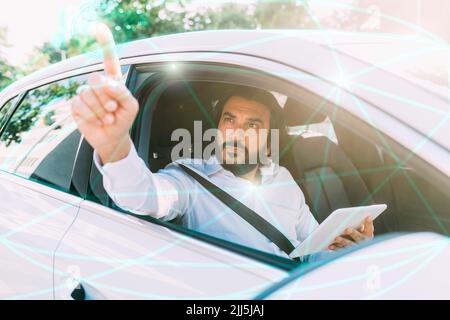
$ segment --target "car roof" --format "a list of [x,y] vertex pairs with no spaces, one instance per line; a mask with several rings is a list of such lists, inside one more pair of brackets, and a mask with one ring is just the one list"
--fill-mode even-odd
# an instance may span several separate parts
[[[332,48],[341,53],[345,53],[364,61],[369,52],[351,51],[350,48],[374,45],[392,45],[399,42],[403,43],[408,42],[436,42],[436,40],[419,37],[394,34],[376,33],[372,34],[357,32],[345,32],[337,30],[287,30],[283,29],[269,30],[237,30],[220,30],[187,32],[160,36],[128,42],[117,46],[117,51],[120,59],[155,54],[173,52],[206,51],[219,51],[248,54],[258,56],[274,56],[273,52],[261,52],[257,44],[281,40],[288,46],[317,44],[323,47]],[[74,70],[83,67],[97,64],[103,62],[99,51],[94,51],[59,62],[35,72],[18,80],[8,89],[44,79],[54,75]],[[292,50],[275,50],[279,61],[286,61],[283,57],[287,58],[292,54]]]
[[[117,46],[117,52],[120,59],[163,53],[174,52],[209,51],[223,51],[239,53],[251,53],[258,54],[258,49],[250,44],[256,41],[263,41],[269,37],[285,34],[288,31],[276,30],[214,30],[212,31],[204,31],[180,33],[160,36],[128,42]],[[12,89],[17,86],[21,86],[44,79],[51,76],[84,67],[97,64],[102,62],[102,58],[99,51],[95,51],[81,55],[59,62],[37,71],[19,80],[6,89]],[[248,45],[235,46],[242,43],[248,44]]]

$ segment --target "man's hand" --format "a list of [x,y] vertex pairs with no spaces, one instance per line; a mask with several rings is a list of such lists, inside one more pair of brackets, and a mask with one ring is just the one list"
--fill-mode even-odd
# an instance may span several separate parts
[[361,227],[356,230],[352,228],[347,228],[342,235],[335,238],[333,243],[330,244],[328,248],[331,250],[338,250],[373,238],[374,236],[374,226],[371,217],[366,217]]
[[118,59],[114,51],[114,42],[111,34],[108,28],[104,25],[98,25],[96,29],[95,34],[97,41],[102,48],[104,59],[104,67],[106,76],[96,73],[92,74],[88,80],[88,85],[83,88],[71,101],[71,113],[80,131],[88,142],[98,153],[103,163],[118,161],[126,156],[130,150],[131,144],[129,137],[129,131],[136,116],[138,111],[138,103],[126,87],[120,80],[122,76]]

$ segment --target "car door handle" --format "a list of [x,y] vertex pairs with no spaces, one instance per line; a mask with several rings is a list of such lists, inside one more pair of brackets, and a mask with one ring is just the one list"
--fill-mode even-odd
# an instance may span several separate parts
[[84,288],[82,284],[80,282],[74,289],[70,295],[73,299],[74,300],[85,300],[86,298],[86,293]]
[[107,299],[105,295],[94,287],[87,283],[81,284],[83,283],[78,283],[78,285],[74,288],[70,294],[70,298],[74,300],[103,300]]

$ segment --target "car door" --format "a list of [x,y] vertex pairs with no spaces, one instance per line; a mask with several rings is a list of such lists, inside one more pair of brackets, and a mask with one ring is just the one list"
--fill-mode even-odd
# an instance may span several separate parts
[[74,289],[81,288],[85,299],[249,299],[287,275],[286,271],[215,245],[194,238],[163,225],[147,222],[86,199],[80,206],[79,215],[64,238],[55,255],[55,295],[57,299],[71,299],[76,297]]
[[67,102],[75,93],[77,88],[85,82],[86,77],[80,76],[51,83],[29,90],[19,103],[9,120],[3,128],[0,140],[0,299],[53,299],[53,253],[64,233],[75,218],[81,198],[72,190],[71,181],[73,167],[80,142],[80,135],[70,115],[70,107]]

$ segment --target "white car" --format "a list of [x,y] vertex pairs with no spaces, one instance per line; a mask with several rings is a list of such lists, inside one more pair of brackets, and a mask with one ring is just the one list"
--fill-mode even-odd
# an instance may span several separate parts
[[193,129],[193,120],[202,120],[204,130],[214,125],[210,115],[223,89],[230,85],[250,85],[273,91],[283,108],[288,134],[283,141],[280,163],[289,169],[304,193],[311,210],[320,223],[336,208],[384,202],[389,209],[375,220],[376,236],[374,240],[340,252],[323,261],[300,265],[296,262],[186,229],[175,221],[165,222],[149,217],[132,215],[114,205],[103,188],[101,176],[92,161],[92,149],[82,138],[70,114],[69,100],[90,73],[103,70],[100,52],[84,55],[58,63],[19,80],[0,93],[0,298],[5,299],[378,299],[430,298],[450,299],[450,248],[448,234],[450,227],[450,110],[447,84],[440,84],[441,78],[448,82],[448,46],[436,39],[377,34],[356,34],[333,31],[247,31],[237,30],[184,33],[136,41],[117,47],[128,87],[140,102],[140,113],[130,133],[139,154],[154,172],[168,164],[172,147],[171,132],[177,128]]

